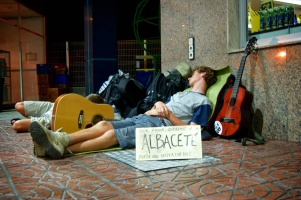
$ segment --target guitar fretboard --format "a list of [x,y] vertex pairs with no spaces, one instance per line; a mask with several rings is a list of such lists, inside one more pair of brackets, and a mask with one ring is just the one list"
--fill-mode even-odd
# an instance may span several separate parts
[[238,90],[241,80],[243,72],[246,59],[248,55],[246,54],[244,54],[241,61],[240,66],[238,70],[237,76],[234,83],[233,90],[231,96],[231,104],[234,104],[235,100],[237,96]]

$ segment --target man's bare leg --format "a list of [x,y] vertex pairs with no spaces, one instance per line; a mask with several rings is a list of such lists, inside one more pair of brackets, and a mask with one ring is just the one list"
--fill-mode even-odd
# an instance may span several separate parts
[[31,119],[22,119],[14,122],[12,127],[15,131],[20,132],[28,132],[31,121]]
[[68,149],[72,152],[82,152],[96,150],[104,149],[118,144],[118,142],[114,133],[112,124],[106,121],[102,121],[87,129],[82,130],[68,135],[70,136],[72,142],[71,145],[69,145]]
[[71,145],[67,148],[72,152],[75,153],[82,152],[99,150],[104,149],[117,145],[118,143],[117,139],[115,135],[114,130],[109,130],[100,136],[99,137],[87,140],[77,143]]
[[38,121],[35,121],[30,124],[30,133],[33,139],[33,141],[45,149],[46,154],[55,159],[61,158],[65,152],[66,148],[72,152],[80,152],[103,149],[118,144],[116,137],[114,133],[112,124],[106,121],[102,121],[90,128],[86,129],[70,134],[62,132],[54,132],[49,130]]
[[27,117],[25,113],[24,102],[19,102],[15,104],[15,107],[16,111],[17,111],[23,116],[27,118],[28,116]]

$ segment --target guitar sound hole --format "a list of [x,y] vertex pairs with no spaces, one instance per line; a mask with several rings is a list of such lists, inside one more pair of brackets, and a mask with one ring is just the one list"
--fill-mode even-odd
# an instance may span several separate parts
[[85,127],[85,129],[89,128],[93,126],[92,124],[87,124]]
[[94,125],[98,123],[98,122],[103,120],[105,118],[101,115],[97,114],[98,115],[94,115],[92,118],[92,125]]

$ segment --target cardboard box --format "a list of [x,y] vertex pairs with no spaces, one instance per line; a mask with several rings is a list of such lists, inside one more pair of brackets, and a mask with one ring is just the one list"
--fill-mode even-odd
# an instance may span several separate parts
[[46,95],[47,97],[48,93],[48,88],[51,88],[52,85],[48,84],[38,84],[38,94],[41,95]]
[[37,76],[37,80],[38,84],[53,84],[54,82],[54,76],[51,74],[38,74]]
[[63,94],[63,89],[61,88],[48,88],[48,101],[52,102],[56,102],[55,101],[61,94]]
[[62,93],[64,94],[65,93],[70,93],[70,86],[65,84],[58,84],[54,86],[56,87],[54,88],[58,88],[62,89]]
[[47,94],[45,95],[39,95],[39,101],[48,101],[48,95]]
[[55,65],[54,68],[55,74],[68,74],[68,70],[67,66],[62,64],[57,64],[59,65]]
[[68,84],[55,84],[54,87],[59,88],[66,89],[64,90],[69,90],[70,89],[70,85]]

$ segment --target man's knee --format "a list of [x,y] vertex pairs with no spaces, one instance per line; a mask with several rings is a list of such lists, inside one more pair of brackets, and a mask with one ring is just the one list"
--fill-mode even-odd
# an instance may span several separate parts
[[15,107],[16,111],[17,111],[24,116],[25,116],[25,113],[24,102],[19,102],[15,104]]
[[25,128],[20,120],[17,121],[16,120],[12,126],[13,129],[18,132],[22,131],[26,131],[26,126]]
[[97,123],[94,127],[94,128],[98,129],[107,130],[105,131],[109,130],[114,129],[113,125],[109,122],[107,121],[101,121]]
[[24,108],[24,103],[22,102],[17,102],[15,105],[15,109],[18,110]]

